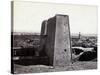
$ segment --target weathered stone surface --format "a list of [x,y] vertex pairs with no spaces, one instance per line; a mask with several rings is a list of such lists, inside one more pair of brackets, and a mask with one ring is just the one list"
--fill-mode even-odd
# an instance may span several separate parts
[[56,27],[55,36],[55,40],[54,55],[54,65],[57,66],[57,65],[62,66],[69,65],[71,62],[71,52],[70,37],[69,22],[69,17],[66,15],[56,15]]

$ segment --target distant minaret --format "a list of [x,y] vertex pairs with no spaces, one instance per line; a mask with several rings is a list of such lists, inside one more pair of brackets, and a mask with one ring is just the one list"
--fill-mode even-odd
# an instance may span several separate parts
[[79,31],[79,40],[81,37],[81,33]]

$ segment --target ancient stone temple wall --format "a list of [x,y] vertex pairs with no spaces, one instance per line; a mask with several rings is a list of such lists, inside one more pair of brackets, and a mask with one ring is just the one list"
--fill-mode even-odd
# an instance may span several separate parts
[[[56,15],[53,17],[47,20],[46,23],[42,24],[42,26],[45,25],[44,30],[42,27],[41,31],[42,30],[41,33],[43,34],[47,33],[45,34],[47,35],[43,38],[41,39],[45,41],[44,43],[41,42],[43,46],[44,44],[45,51],[48,57],[49,57],[49,61],[50,65],[55,66],[62,66],[69,65],[71,62],[71,51],[70,38],[70,34],[69,23],[69,19],[68,15],[63,15],[57,14],[59,15]],[[42,32],[43,30],[45,32],[43,33]]]

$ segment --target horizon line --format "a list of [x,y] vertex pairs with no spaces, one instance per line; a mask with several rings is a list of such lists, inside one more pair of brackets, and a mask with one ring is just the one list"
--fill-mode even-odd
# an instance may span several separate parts
[[[10,32],[13,33],[26,33],[37,34],[42,34],[39,32]],[[81,34],[86,35],[84,34],[89,35],[98,35],[98,33],[80,33]],[[70,33],[72,35],[76,35],[74,34],[78,35],[79,33]]]

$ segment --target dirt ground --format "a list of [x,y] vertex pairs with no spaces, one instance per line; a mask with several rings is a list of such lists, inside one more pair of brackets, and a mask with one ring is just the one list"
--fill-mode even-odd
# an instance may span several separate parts
[[15,74],[19,74],[22,73],[20,74],[25,73],[35,73],[48,72],[52,72],[63,71],[67,71],[80,70],[84,70],[97,69],[97,62],[92,61],[82,62],[76,61],[78,62],[75,62],[69,66],[55,67],[54,69],[52,66],[38,65],[22,66],[23,65],[14,64],[14,72]]

